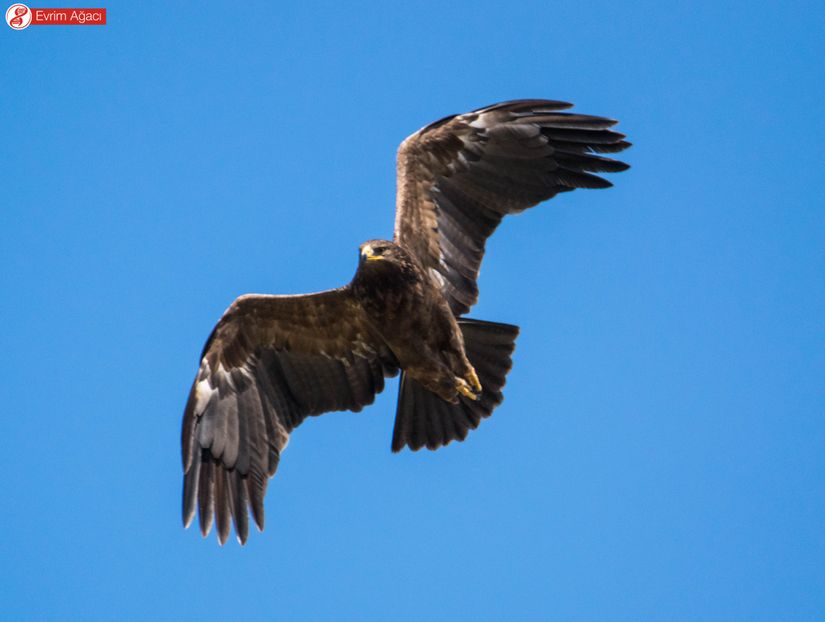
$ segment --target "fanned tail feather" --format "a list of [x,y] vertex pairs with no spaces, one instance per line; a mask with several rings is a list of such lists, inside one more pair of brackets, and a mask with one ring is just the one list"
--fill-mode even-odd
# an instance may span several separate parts
[[483,388],[479,399],[474,401],[462,396],[457,404],[451,404],[423,387],[406,374],[402,374],[391,451],[398,452],[406,445],[415,451],[423,447],[433,450],[455,441],[463,441],[471,430],[477,428],[481,420],[490,416],[503,399],[501,390],[512,364],[511,357],[519,330],[517,326],[469,319],[458,319],[464,338],[466,355],[475,369]]

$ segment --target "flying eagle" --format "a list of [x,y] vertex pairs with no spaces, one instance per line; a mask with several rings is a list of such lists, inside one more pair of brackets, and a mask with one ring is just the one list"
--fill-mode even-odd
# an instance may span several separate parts
[[359,262],[353,281],[338,289],[303,295],[244,295],[235,300],[217,323],[206,343],[184,413],[182,430],[183,484],[183,522],[187,528],[198,510],[201,533],[206,537],[215,521],[219,543],[227,541],[231,518],[241,545],[248,539],[249,510],[259,530],[264,530],[264,497],[268,479],[274,475],[290,434],[306,417],[339,410],[359,411],[383,389],[385,379],[402,372],[391,449],[436,449],[455,440],[460,441],[499,405],[518,330],[517,326],[462,318],[478,298],[477,280],[486,241],[506,214],[516,213],[574,188],[607,188],[611,183],[592,173],[624,171],[628,165],[597,154],[619,152],[630,146],[624,135],[609,129],[617,122],[607,118],[564,112],[572,104],[545,100],[520,100],[500,103],[432,123],[404,140],[397,153],[397,205],[393,240],[371,240],[361,245]]

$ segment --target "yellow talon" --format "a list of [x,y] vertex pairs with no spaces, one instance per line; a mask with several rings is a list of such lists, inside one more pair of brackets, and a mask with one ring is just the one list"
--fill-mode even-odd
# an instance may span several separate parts
[[482,386],[480,382],[474,369],[470,367],[470,370],[467,376],[467,380],[474,389],[476,393],[480,393],[482,390]]
[[456,390],[462,395],[474,401],[479,399],[480,395],[472,390],[471,386],[463,379],[459,378],[456,383]]

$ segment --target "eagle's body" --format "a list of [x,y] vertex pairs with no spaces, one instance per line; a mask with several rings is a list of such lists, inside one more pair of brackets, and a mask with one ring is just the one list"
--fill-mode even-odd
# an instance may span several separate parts
[[370,322],[395,356],[399,365],[409,377],[417,381],[427,389],[452,403],[457,402],[459,390],[474,372],[465,354],[463,339],[457,322],[437,284],[413,256],[402,247],[389,241],[372,240],[363,244],[358,270],[352,282],[353,293],[360,301]]
[[220,319],[206,343],[184,413],[182,436],[184,478],[183,517],[187,527],[198,512],[202,534],[206,535],[215,521],[220,543],[227,539],[232,519],[240,542],[247,540],[249,511],[260,529],[264,526],[263,500],[268,478],[274,475],[290,434],[306,417],[339,410],[361,410],[384,388],[384,378],[402,373],[391,449],[434,449],[465,437],[499,405],[518,330],[515,326],[462,318],[478,298],[477,279],[486,241],[505,215],[519,212],[566,190],[609,187],[610,183],[591,172],[619,172],[628,165],[596,154],[618,152],[629,146],[610,119],[563,112],[570,104],[545,100],[517,100],[442,119],[409,136],[399,148],[396,221],[394,240],[371,240],[362,244],[359,265],[351,283],[338,289],[296,296],[248,295],[238,297]]

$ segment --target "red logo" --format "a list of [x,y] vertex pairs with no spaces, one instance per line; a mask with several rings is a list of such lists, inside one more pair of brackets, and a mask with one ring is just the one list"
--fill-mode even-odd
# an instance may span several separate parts
[[29,26],[44,25],[106,25],[106,8],[30,8],[23,4],[18,3],[10,6],[6,13],[6,20],[10,27],[17,30],[21,30]]
[[17,3],[10,6],[6,12],[6,21],[11,28],[18,30],[22,30],[29,26],[32,20],[32,12],[26,5]]

